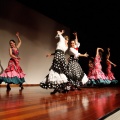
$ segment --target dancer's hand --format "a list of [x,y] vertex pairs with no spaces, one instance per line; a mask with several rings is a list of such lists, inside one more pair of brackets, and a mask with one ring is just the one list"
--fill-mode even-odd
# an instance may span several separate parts
[[86,57],[90,56],[89,55],[88,53],[87,55],[87,51],[84,55]]
[[110,49],[110,48],[107,49],[109,53]]
[[18,33],[17,31],[16,36],[19,37],[19,32]]
[[76,36],[77,36],[77,32],[72,33]]
[[50,57],[51,55],[52,54],[47,54],[46,57]]
[[118,65],[114,64],[112,65],[115,67]]
[[62,35],[64,32],[64,30],[60,31],[57,31],[58,36],[59,35]]
[[98,48],[98,50],[102,50],[100,51],[104,52],[104,49],[102,48]]
[[62,32],[62,35],[65,31],[66,30],[62,30],[61,34]]

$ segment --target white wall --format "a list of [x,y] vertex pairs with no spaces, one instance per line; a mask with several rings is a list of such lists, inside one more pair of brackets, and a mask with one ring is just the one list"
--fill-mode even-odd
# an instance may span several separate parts
[[71,30],[67,27],[37,12],[21,4],[14,1],[9,1],[9,2],[5,0],[5,1],[0,3],[0,13],[0,56],[1,64],[4,69],[7,67],[8,62],[10,58],[9,53],[9,39],[14,39],[17,43],[17,39],[15,35],[17,31],[20,33],[20,36],[22,40],[22,44],[20,50],[20,56],[21,58],[20,63],[23,70],[26,75],[25,80],[26,80],[25,84],[39,84],[44,78],[48,73],[49,68],[51,65],[53,57],[49,58],[46,58],[46,54],[49,53],[54,52],[54,51],[56,47],[57,40],[55,39],[56,31],[59,30],[63,29],[65,30],[67,35],[69,35],[70,31]]

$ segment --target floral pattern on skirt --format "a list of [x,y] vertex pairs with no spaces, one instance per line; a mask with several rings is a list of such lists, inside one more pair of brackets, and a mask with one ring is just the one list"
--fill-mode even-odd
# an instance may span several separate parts
[[8,63],[8,66],[0,76],[0,83],[5,82],[5,83],[14,84],[23,84],[21,83],[25,82],[25,78],[24,80],[25,75],[22,69],[19,64],[19,59],[15,58],[17,59],[11,58]]

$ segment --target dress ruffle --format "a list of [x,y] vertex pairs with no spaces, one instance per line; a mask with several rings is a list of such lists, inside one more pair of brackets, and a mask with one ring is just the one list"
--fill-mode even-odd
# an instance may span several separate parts
[[0,77],[0,83],[5,82],[5,83],[14,84],[21,84],[25,82],[25,79],[24,78],[12,77],[13,78],[9,77]]
[[66,68],[67,66],[64,53],[62,50],[56,50],[55,53],[52,65],[50,68],[49,73],[41,83],[40,81],[40,87],[41,87],[45,89],[52,89],[63,90],[69,88],[68,81],[68,77],[67,79],[66,72],[67,68]]
[[[23,84],[21,83],[25,82],[25,78],[24,80],[25,75],[22,69],[19,64],[19,59],[15,58],[11,58],[8,63],[8,66],[7,67],[0,76],[0,83],[5,82],[5,83],[14,84]],[[14,50],[13,52],[15,52]],[[18,53],[17,51],[16,53]]]

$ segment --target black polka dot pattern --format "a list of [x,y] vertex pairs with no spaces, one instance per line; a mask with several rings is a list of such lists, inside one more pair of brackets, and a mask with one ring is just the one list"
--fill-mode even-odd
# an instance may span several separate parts
[[[51,70],[51,69],[59,74],[62,74],[60,73],[65,74],[66,74],[67,69],[67,65],[64,52],[60,50],[56,50],[55,53],[53,60],[52,65],[49,70]],[[62,83],[59,83],[59,81],[53,81],[48,79],[49,75],[50,74],[48,74],[45,79],[45,81],[41,82],[40,83],[40,87],[41,87],[45,89],[49,89],[47,88],[52,89],[64,89],[62,88],[67,89],[70,87],[67,87],[68,82],[64,82],[64,79]]]
[[56,50],[55,54],[51,68],[52,69],[56,72],[58,72],[60,75],[60,73],[64,73],[65,74],[67,70],[67,65],[64,52],[60,50]]
[[67,68],[68,70],[68,74],[67,75],[69,79],[69,81],[73,84],[71,85],[77,86],[81,86],[82,84],[82,79],[84,75],[84,73],[79,63],[78,64],[78,59],[74,59],[74,56],[70,56],[70,57]]

